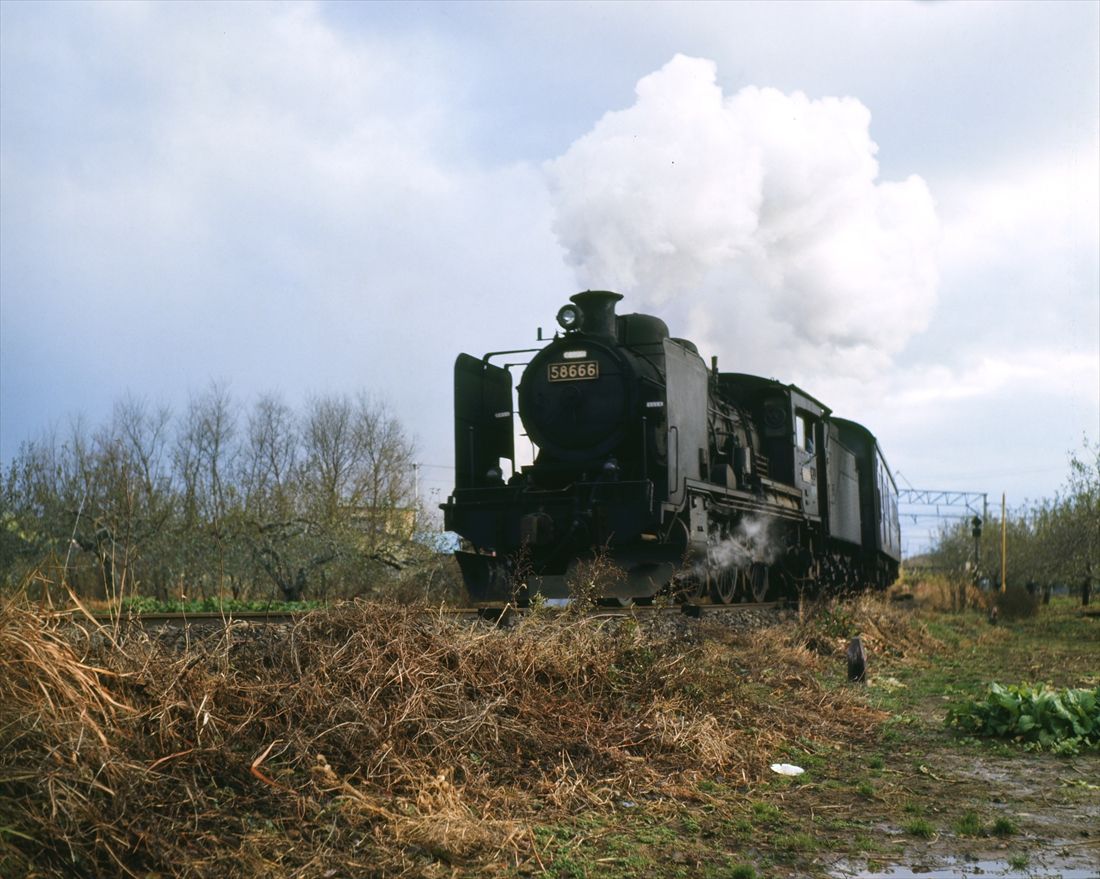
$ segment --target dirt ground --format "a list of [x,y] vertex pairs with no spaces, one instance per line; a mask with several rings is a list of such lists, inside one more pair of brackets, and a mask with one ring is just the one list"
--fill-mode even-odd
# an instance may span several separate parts
[[[895,787],[909,799],[901,808],[926,814],[933,829],[928,840],[915,836],[894,818],[876,824],[886,843],[878,854],[852,860],[842,859],[832,866],[834,875],[900,875],[903,870],[919,875],[941,870],[947,876],[974,875],[1100,877],[1100,759],[1095,755],[1064,757],[1024,752],[1010,754],[982,752],[981,747],[966,747],[953,751],[947,748],[908,748],[886,764],[886,774],[899,774],[882,785],[887,793]],[[998,835],[993,829],[998,819],[1010,822],[1012,832]],[[977,826],[963,818],[969,813],[978,817]],[[890,771],[893,763],[905,768]]]
[[[891,711],[877,742],[864,753],[848,752],[814,770],[816,779],[781,793],[782,804],[817,838],[818,853],[786,868],[780,858],[759,871],[764,876],[812,876],[823,870],[830,876],[963,877],[986,875],[1080,879],[1100,877],[1100,756],[1095,749],[1069,757],[1029,751],[1014,744],[963,738],[945,726],[946,706],[966,695],[979,695],[990,682],[1013,683],[1024,681],[1071,687],[1095,686],[1100,678],[1100,620],[1066,604],[1042,608],[1038,617],[993,627],[978,613],[939,616],[929,629],[944,641],[944,648],[915,663],[882,660],[873,665],[867,694],[872,703]],[[834,830],[816,816],[832,814]]]

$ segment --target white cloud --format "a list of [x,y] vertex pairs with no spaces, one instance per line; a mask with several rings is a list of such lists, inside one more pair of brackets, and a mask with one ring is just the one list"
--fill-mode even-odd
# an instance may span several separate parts
[[545,185],[537,169],[518,165],[484,168],[462,148],[462,117],[448,50],[428,36],[388,39],[337,32],[314,4],[246,5],[108,4],[76,7],[70,16],[4,12],[5,111],[2,136],[4,452],[43,425],[43,400],[49,400],[55,418],[82,408],[102,413],[127,388],[155,399],[179,400],[214,377],[227,379],[241,397],[270,388],[297,395],[365,387],[390,396],[412,431],[426,438],[428,461],[449,461],[450,364],[460,348],[506,347],[494,322],[527,330],[540,303],[549,311],[567,278],[551,233]]
[[948,181],[937,191],[943,206],[944,228],[941,253],[946,271],[977,272],[996,262],[1036,262],[1068,248],[1095,250],[1100,239],[1100,138],[1093,136],[1075,145],[1068,145],[1045,154],[1020,156],[962,180]]
[[1007,394],[1043,393],[1052,398],[1073,399],[1086,399],[1094,395],[1100,385],[1100,354],[1085,354],[1049,349],[1033,349],[1015,352],[1009,357],[985,354],[972,357],[959,367],[933,366],[915,372],[899,374],[899,388],[890,396],[895,405],[915,418],[927,417],[929,408],[936,408],[947,402],[987,399]]

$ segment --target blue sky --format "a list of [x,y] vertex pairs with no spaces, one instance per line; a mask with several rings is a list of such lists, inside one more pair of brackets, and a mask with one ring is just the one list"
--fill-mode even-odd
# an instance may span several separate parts
[[733,371],[757,371],[795,382],[879,434],[892,466],[918,487],[1007,492],[1010,505],[1053,494],[1065,477],[1067,452],[1100,435],[1100,117],[1100,3],[480,3],[264,4],[26,3],[0,2],[0,461],[8,461],[22,442],[82,414],[97,424],[125,392],[180,409],[216,379],[245,404],[263,391],[280,391],[292,405],[312,393],[381,393],[417,439],[431,503],[449,488],[451,364],[456,353],[525,346],[568,296],[587,285],[621,287],[624,310],[653,310]]

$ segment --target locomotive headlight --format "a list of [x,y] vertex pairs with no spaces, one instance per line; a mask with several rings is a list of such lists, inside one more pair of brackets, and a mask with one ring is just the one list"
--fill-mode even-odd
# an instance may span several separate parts
[[567,304],[558,311],[556,319],[559,325],[567,331],[576,330],[580,329],[582,322],[582,316],[578,306],[571,304]]

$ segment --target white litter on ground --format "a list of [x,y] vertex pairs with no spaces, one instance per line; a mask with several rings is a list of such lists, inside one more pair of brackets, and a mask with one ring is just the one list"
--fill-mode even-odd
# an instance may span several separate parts
[[780,764],[771,764],[771,769],[778,774],[790,776],[796,776],[802,774],[805,770],[801,767],[790,764]]

